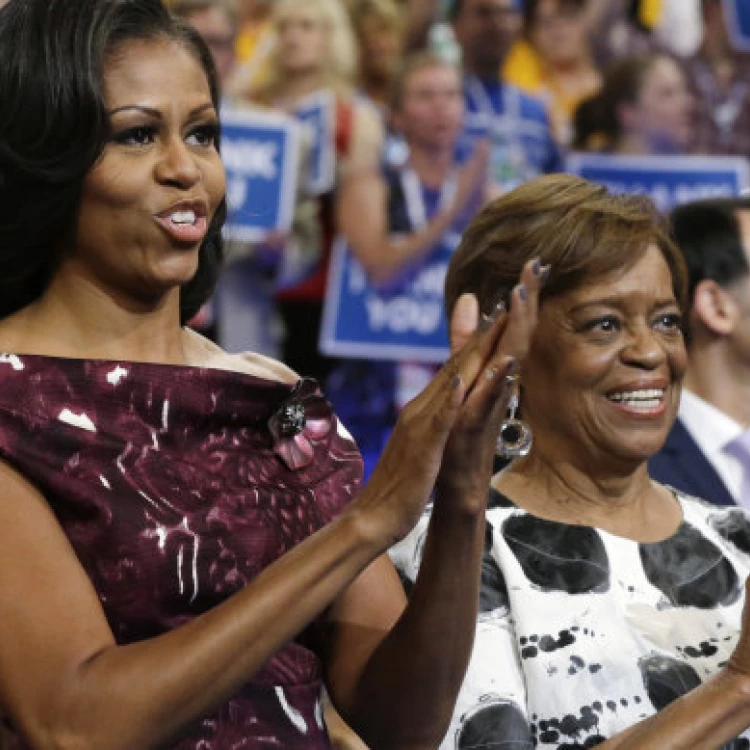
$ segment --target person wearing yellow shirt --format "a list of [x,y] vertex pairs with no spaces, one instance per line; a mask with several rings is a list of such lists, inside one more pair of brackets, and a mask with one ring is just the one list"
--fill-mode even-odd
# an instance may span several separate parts
[[503,79],[527,92],[543,99],[547,105],[553,133],[559,144],[568,146],[572,137],[572,118],[576,108],[582,100],[596,93],[601,85],[601,75],[594,62],[590,43],[591,27],[586,0],[524,0],[522,35],[515,43],[504,63],[502,71]]

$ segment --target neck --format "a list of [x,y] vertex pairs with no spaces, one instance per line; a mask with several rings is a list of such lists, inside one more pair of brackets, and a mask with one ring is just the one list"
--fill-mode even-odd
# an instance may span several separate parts
[[625,133],[618,140],[614,149],[615,153],[626,155],[652,155],[652,148],[645,137],[636,133]]
[[321,71],[318,68],[309,70],[297,72],[286,76],[283,81],[279,94],[279,98],[283,106],[287,104],[293,105],[300,99],[307,95],[319,90],[325,86]]
[[585,467],[545,454],[543,449],[535,447],[525,459],[518,460],[493,480],[494,485],[527,511],[539,517],[558,522],[595,527],[626,538],[645,542],[663,539],[673,534],[682,519],[681,510],[671,494],[653,483],[648,475],[646,463],[642,462],[634,468],[604,472],[599,461],[592,462],[591,466]]
[[473,61],[468,59],[464,61],[464,70],[468,73],[475,76],[482,81],[493,82],[497,82],[500,78],[500,71],[501,61],[494,60],[480,61]]
[[694,344],[690,352],[690,363],[684,382],[684,387],[732,418],[746,428],[750,428],[750,367],[747,362],[740,362],[728,352],[726,342],[721,341],[706,345]]
[[434,148],[422,147],[410,141],[409,146],[409,162],[422,183],[428,187],[436,188],[442,186],[454,162],[453,148]]
[[51,355],[99,359],[115,359],[172,364],[185,364],[184,333],[180,325],[179,290],[175,289],[157,300],[147,301],[126,299],[94,285],[88,280],[60,272],[40,299],[20,313],[20,351],[31,351],[30,347]]
[[568,86],[578,89],[590,86],[591,75],[596,73],[590,56],[586,54],[580,57],[559,62],[552,66],[545,66],[545,73],[548,78]]
[[729,62],[733,60],[734,54],[729,42],[727,35],[723,30],[717,31],[709,28],[705,34],[701,49],[703,56],[712,64]]

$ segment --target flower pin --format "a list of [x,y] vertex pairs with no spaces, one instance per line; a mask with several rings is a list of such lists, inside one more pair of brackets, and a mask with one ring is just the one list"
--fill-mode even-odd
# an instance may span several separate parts
[[317,382],[310,378],[302,378],[295,385],[290,395],[273,414],[268,421],[268,427],[273,439],[275,453],[291,470],[297,470],[312,464],[314,457],[314,449],[311,441],[323,439],[331,430],[333,425],[333,415],[331,407],[320,391]]

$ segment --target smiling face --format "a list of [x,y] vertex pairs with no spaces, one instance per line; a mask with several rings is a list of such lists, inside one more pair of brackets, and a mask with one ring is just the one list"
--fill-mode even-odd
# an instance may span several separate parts
[[647,459],[662,446],[675,418],[679,402],[681,380],[686,366],[686,355],[680,325],[680,310],[674,295],[672,275],[658,247],[650,246],[641,259],[628,269],[547,300],[541,305],[538,325],[522,374],[522,405],[524,418],[530,423],[535,437],[535,448],[551,460],[565,461],[588,469],[612,464],[631,468]]
[[106,64],[104,87],[106,106],[110,116],[112,135],[100,157],[83,181],[79,215],[73,245],[63,260],[63,268],[115,295],[152,302],[189,281],[198,269],[199,250],[211,220],[225,193],[224,171],[215,144],[218,122],[204,69],[187,48],[172,41],[137,41],[124,42]]

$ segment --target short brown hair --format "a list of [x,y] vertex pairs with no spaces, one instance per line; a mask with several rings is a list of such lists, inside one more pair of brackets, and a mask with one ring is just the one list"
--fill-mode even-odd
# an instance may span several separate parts
[[407,83],[412,74],[425,69],[436,68],[446,68],[455,71],[459,79],[461,74],[458,66],[430,50],[421,50],[407,56],[400,67],[391,87],[390,94],[390,106],[392,111],[397,112],[401,110]]
[[[534,26],[540,0],[524,0],[522,10],[522,25],[523,33],[529,35]],[[559,8],[568,8],[582,12],[586,11],[587,0],[557,0]]]
[[464,233],[461,244],[452,257],[446,280],[446,306],[449,316],[458,297],[467,291],[478,296],[481,311],[489,311],[500,297],[516,284],[524,264],[535,257],[552,266],[551,274],[542,292],[541,301],[617,271],[629,268],[641,258],[651,243],[658,247],[670,268],[675,296],[683,311],[687,302],[687,273],[681,253],[668,235],[666,222],[649,199],[642,196],[610,194],[607,189],[571,175],[555,174],[532,180],[490,203],[478,214]]

